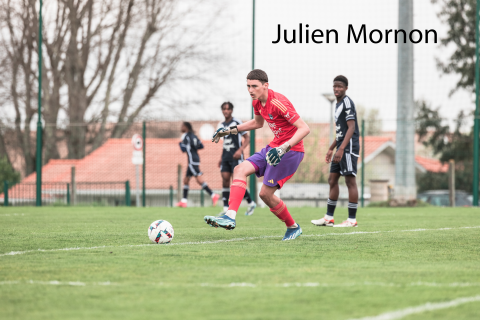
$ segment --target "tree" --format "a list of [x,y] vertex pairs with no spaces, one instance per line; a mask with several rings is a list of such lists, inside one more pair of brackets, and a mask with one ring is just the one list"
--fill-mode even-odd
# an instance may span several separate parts
[[[439,156],[439,160],[443,163],[447,163],[451,159],[455,160],[455,166],[456,172],[455,177],[457,189],[471,192],[473,180],[473,152],[471,147],[473,144],[473,133],[467,122],[468,118],[464,111],[460,111],[454,122],[453,131],[445,118],[441,118],[438,107],[436,110],[423,100],[416,103],[416,131],[418,138],[425,146],[429,147],[433,150],[434,154]],[[448,177],[447,173],[440,173],[428,172],[421,175],[417,176],[417,184],[419,192],[427,190],[440,189],[448,189]]]
[[8,181],[10,187],[14,185],[20,181],[20,173],[14,170],[9,162],[6,157],[0,157],[0,193],[4,193],[4,181]]
[[[94,151],[109,136],[118,138],[122,136],[133,122],[148,105],[152,104],[161,91],[180,81],[197,79],[202,70],[209,68],[218,57],[208,46],[208,38],[211,30],[218,26],[214,23],[222,9],[211,0],[189,1],[180,2],[173,0],[58,0],[45,3],[42,88],[43,119],[45,123],[44,146],[44,163],[53,158],[58,158],[57,140],[67,138],[68,158],[81,158],[85,156],[88,143]],[[26,165],[26,175],[34,171],[35,160],[34,143],[30,129],[37,114],[36,101],[37,97],[38,25],[37,0],[0,0],[0,72],[7,77],[0,82],[0,96],[5,96],[15,110],[11,125],[15,127]],[[66,118],[67,126],[59,134],[58,125],[61,114]],[[117,123],[109,131],[107,122]]]
[[361,126],[362,120],[365,120],[365,136],[372,136],[380,134],[382,131],[383,122],[379,114],[379,110],[375,108],[371,109],[366,109],[363,105],[358,105],[357,109],[357,114],[359,126]]
[[475,32],[476,10],[476,0],[432,0],[432,3],[441,3],[441,9],[438,15],[442,22],[448,26],[448,31],[446,37],[440,40],[441,46],[446,47],[454,46],[455,50],[445,63],[437,59],[437,66],[446,74],[457,74],[461,76],[454,89],[452,89],[451,94],[460,89],[475,90]]

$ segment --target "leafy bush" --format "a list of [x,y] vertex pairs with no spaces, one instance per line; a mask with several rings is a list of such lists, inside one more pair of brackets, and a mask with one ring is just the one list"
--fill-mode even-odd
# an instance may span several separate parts
[[8,181],[9,187],[10,187],[20,182],[20,173],[14,170],[13,168],[6,157],[0,157],[0,193],[4,193],[4,181]]

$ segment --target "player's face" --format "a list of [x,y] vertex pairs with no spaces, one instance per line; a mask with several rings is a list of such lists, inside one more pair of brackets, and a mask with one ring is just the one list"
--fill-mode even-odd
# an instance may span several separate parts
[[263,96],[267,96],[268,98],[268,84],[267,82],[263,84],[258,80],[247,80],[247,88],[249,93],[253,100],[259,99],[259,98]]
[[188,131],[185,125],[183,123],[181,126],[181,132],[184,133]]
[[339,97],[343,97],[345,94],[348,88],[343,82],[339,81],[334,81],[333,88],[334,94],[337,98]]
[[224,105],[223,107],[222,105],[222,112],[225,118],[225,119],[229,119],[232,115],[233,111],[233,109],[230,109],[228,105]]

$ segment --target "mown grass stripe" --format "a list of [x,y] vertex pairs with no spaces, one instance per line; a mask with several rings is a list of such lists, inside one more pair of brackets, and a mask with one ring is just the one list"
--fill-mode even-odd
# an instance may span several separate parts
[[[333,233],[310,235],[302,235],[302,237],[314,237],[337,236],[353,235],[374,234],[384,233],[407,232],[443,231],[447,230],[480,228],[480,226],[472,226],[470,227],[444,228],[430,229],[393,230],[387,231],[361,231],[338,233]],[[41,249],[21,251],[16,251],[0,254],[0,257],[20,255],[28,253],[39,252],[73,251],[78,250],[89,250],[109,248],[141,247],[154,245],[153,243],[151,244],[128,245],[112,246],[108,246],[80,247],[63,248],[53,249]],[[234,242],[274,238],[280,238],[283,236],[270,236],[248,237],[228,239],[224,239],[208,241],[191,242],[169,243],[164,246],[193,245],[210,244]]]

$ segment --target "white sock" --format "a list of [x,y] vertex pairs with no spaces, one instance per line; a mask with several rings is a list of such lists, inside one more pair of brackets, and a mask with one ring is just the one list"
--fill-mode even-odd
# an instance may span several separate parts
[[298,224],[294,223],[292,226],[286,227],[289,229],[294,228],[298,228]]
[[331,216],[327,214],[325,214],[324,219],[333,220],[333,216]]
[[249,203],[249,206],[251,206],[255,204],[255,202],[253,201]]
[[223,212],[227,212],[228,211],[228,207],[223,207]]
[[181,201],[183,203],[187,203],[187,199],[186,198],[182,198]]
[[235,219],[237,212],[236,212],[233,210],[227,210],[226,214],[224,214],[232,219]]
[[349,218],[348,217],[348,221],[354,223],[356,222],[356,218],[353,219]]

